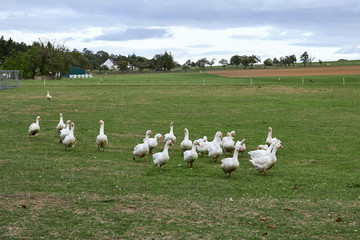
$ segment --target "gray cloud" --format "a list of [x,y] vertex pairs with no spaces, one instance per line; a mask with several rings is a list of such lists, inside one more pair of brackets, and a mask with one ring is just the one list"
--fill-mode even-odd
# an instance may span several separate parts
[[115,31],[108,32],[102,35],[95,37],[94,40],[113,41],[121,41],[136,40],[140,40],[156,38],[169,38],[171,37],[171,33],[167,32],[169,31],[165,29],[139,28],[129,28],[123,31],[119,31],[113,30]]
[[[288,40],[292,46],[317,47],[335,47],[340,49],[337,53],[344,53],[354,51],[358,52],[358,48],[349,46],[357,46],[360,35],[360,1],[356,0],[339,1],[335,0],[304,0],[300,1],[278,0],[227,0],[223,1],[213,0],[200,0],[195,2],[191,0],[161,0],[153,1],[143,0],[121,1],[105,0],[101,1],[69,0],[58,1],[50,0],[36,0],[32,1],[20,0],[14,0],[2,5],[0,9],[0,36],[15,31],[23,33],[65,33],[80,32],[90,28],[100,29],[100,32],[109,29],[127,29],[103,33],[94,38],[87,38],[82,41],[86,43],[96,40],[107,41],[120,41],[173,38],[171,34],[167,29],[180,26],[207,30],[242,27],[251,28],[268,26],[272,28],[266,36],[250,35],[245,33],[239,34],[234,33],[232,38],[247,39],[252,40],[256,39],[270,41]],[[205,40],[203,45],[177,46],[177,47],[197,49],[204,48],[205,51],[212,48]],[[215,48],[211,53],[217,53]],[[71,37],[65,39],[71,41]]]
[[335,53],[340,54],[351,54],[358,53],[359,55],[360,51],[360,47],[359,47],[355,45],[349,45],[351,46],[346,46],[342,48],[335,52]]

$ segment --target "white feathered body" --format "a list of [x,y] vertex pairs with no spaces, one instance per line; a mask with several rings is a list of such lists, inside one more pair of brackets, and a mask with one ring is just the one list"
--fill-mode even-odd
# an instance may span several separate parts
[[69,120],[67,120],[66,125],[66,127],[60,130],[60,133],[59,138],[60,138],[59,142],[61,143],[70,132],[70,127],[71,121]]
[[189,140],[189,132],[187,128],[185,128],[184,131],[184,140],[181,142],[180,147],[182,151],[183,152],[187,150],[193,149],[192,148],[192,142],[193,141]]
[[36,122],[31,124],[29,127],[29,128],[28,132],[31,139],[31,136],[35,135],[39,135],[38,134],[40,130],[39,119],[40,121],[40,116],[37,116],[36,121]]
[[170,124],[170,132],[165,134],[164,136],[164,140],[165,144],[168,140],[171,140],[173,144],[176,142],[176,137],[173,132],[173,127],[174,125],[172,121]]
[[221,160],[221,167],[225,174],[225,175],[230,177],[230,175],[232,172],[237,170],[239,166],[238,156],[240,149],[241,151],[240,141],[238,141],[235,146],[233,157],[226,158]]
[[263,172],[266,173],[266,171],[270,169],[275,164],[277,160],[276,155],[277,150],[280,146],[282,148],[281,144],[278,142],[276,143],[275,143],[274,147],[271,152],[271,153],[267,155],[254,158],[249,160],[253,165],[256,170],[261,173]]
[[210,141],[207,145],[208,147],[208,156],[214,160],[216,161],[218,157],[220,157],[223,153],[223,151],[221,147],[220,148],[220,143],[222,135],[222,134],[219,130],[215,135],[214,139],[211,143]]
[[188,164],[186,165],[190,164],[191,168],[192,166],[194,161],[198,158],[198,154],[196,150],[196,145],[197,147],[199,143],[196,139],[192,144],[192,146],[191,150],[184,151],[184,161]]
[[149,147],[148,143],[149,137],[152,133],[151,130],[147,130],[145,136],[144,140],[143,138],[143,143],[137,144],[134,148],[133,155],[133,160],[135,160],[135,157],[144,158],[144,162],[147,155],[148,155],[150,150]]
[[64,147],[65,145],[65,150],[66,148],[67,147],[72,147],[72,148],[74,147],[76,143],[76,139],[74,135],[74,131],[75,125],[72,121],[71,126],[71,128],[69,134],[65,137],[63,141],[62,140]]
[[168,149],[170,144],[172,144],[172,142],[173,141],[169,140],[165,143],[164,150],[161,152],[159,152],[152,155],[153,157],[153,163],[159,168],[160,168],[164,165],[169,161],[169,156]]
[[105,136],[104,129],[104,123],[101,119],[99,122],[100,124],[100,128],[99,133],[96,139],[96,143],[98,147],[99,151],[100,151],[101,147],[102,148],[104,152],[104,150],[107,144],[108,144],[108,139],[106,134]]
[[153,137],[155,138],[149,138],[148,141],[149,149],[151,153],[152,150],[153,149],[158,146],[158,141],[162,139],[162,135],[159,133],[158,133]]
[[58,133],[59,135],[60,133],[60,131],[66,127],[66,126],[63,120],[63,116],[61,112],[59,115],[60,115],[60,119],[58,125],[57,124],[56,129]]

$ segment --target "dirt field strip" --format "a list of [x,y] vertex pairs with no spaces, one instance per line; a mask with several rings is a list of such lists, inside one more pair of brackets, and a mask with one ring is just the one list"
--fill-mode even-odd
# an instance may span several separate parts
[[360,66],[344,66],[342,67],[310,67],[304,68],[270,69],[246,69],[236,70],[214,71],[208,71],[208,73],[213,74],[219,75],[225,77],[252,77],[283,76],[307,76],[330,75],[355,75],[360,74]]

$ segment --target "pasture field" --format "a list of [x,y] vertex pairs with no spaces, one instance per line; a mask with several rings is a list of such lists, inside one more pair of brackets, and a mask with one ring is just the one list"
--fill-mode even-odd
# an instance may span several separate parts
[[[250,78],[227,78],[209,74],[189,73],[118,75],[86,79],[45,81],[24,80],[21,88],[0,91],[0,148],[0,238],[5,239],[255,239],[354,239],[359,236],[360,200],[359,156],[360,116],[360,76],[348,75],[343,85],[343,76],[307,76],[303,82],[301,77],[272,77]],[[220,167],[220,159],[215,163],[205,156],[196,160],[192,169],[186,167],[179,147],[184,135],[184,127],[188,128],[192,140],[207,136],[211,141],[216,131],[236,131],[235,140],[247,139],[247,150],[252,150],[264,142],[270,125],[273,129],[273,136],[281,139],[284,148],[277,151],[278,161],[266,176],[258,174],[249,161],[248,153],[239,157],[240,168],[227,179]],[[147,129],[164,134],[168,132],[172,120],[177,141],[170,153],[170,159],[161,172],[153,165],[150,155],[145,162],[141,159],[132,162],[133,147],[142,141]],[[56,130],[60,112],[75,123],[76,144],[73,150],[66,150],[58,141]],[[104,152],[98,152],[95,139],[99,131],[99,119],[104,120],[109,143]],[[37,115],[41,115],[39,135],[29,139],[28,128]],[[45,98],[47,89],[54,98],[50,102]],[[154,151],[162,151],[163,142]]]

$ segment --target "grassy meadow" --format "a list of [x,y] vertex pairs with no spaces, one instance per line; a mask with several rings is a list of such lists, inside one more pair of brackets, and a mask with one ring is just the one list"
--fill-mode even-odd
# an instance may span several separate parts
[[[306,77],[302,83],[302,77],[259,78],[247,79],[221,77],[204,73],[186,73],[101,76],[92,79],[54,80],[45,81],[24,80],[19,88],[0,91],[0,148],[0,238],[5,239],[255,239],[354,239],[359,236],[360,200],[359,156],[360,76],[346,76],[345,86],[342,76],[326,76]],[[281,139],[284,148],[277,151],[278,162],[265,176],[259,174],[248,160],[248,154],[239,157],[240,167],[227,179],[220,166],[220,159],[215,163],[205,156],[196,160],[192,169],[183,162],[180,147],[185,127],[189,129],[191,141],[206,135],[211,141],[216,131],[236,131],[235,140],[247,139],[247,150],[253,150],[265,141],[270,125],[273,129],[273,136]],[[170,159],[161,172],[153,165],[151,155],[145,162],[141,159],[132,162],[132,152],[135,145],[141,142],[147,129],[164,134],[168,132],[172,120],[177,141],[170,153]],[[66,150],[58,141],[56,130],[60,112],[74,123],[77,142],[73,150]],[[95,143],[100,119],[104,120],[109,143],[104,152],[99,152]],[[39,135],[29,139],[28,128],[37,115],[41,116]],[[52,102],[45,98],[47,89],[53,97]],[[162,151],[163,142],[154,151]]]

